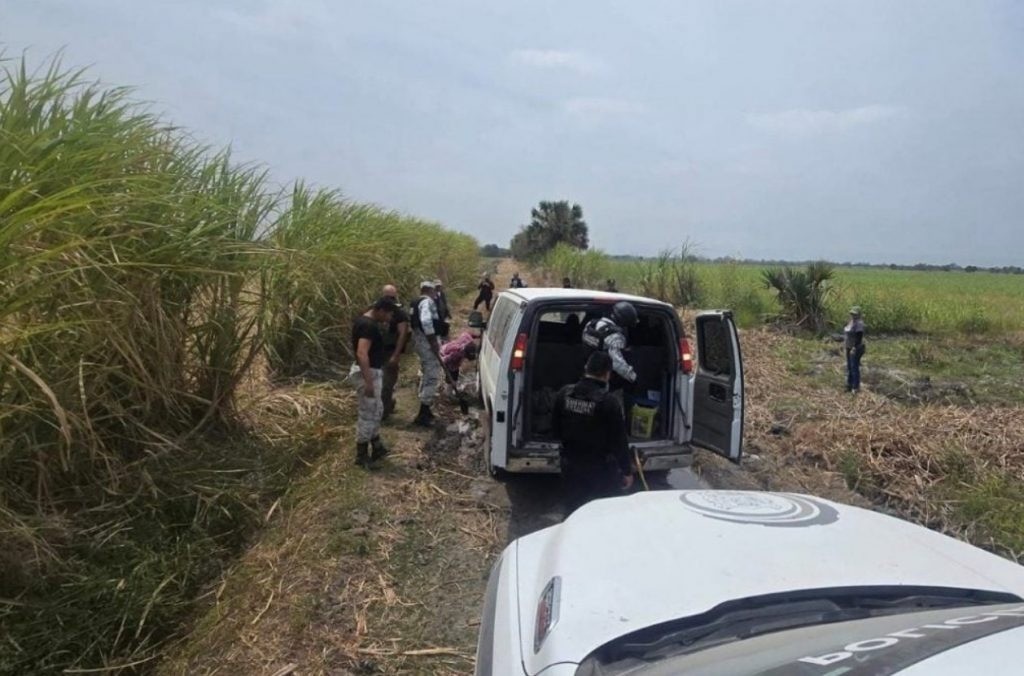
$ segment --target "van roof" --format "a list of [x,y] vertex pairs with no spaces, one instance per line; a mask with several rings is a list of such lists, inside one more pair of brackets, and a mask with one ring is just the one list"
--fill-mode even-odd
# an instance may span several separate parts
[[669,308],[673,306],[658,300],[634,295],[583,289],[548,288],[540,287],[532,288],[509,289],[501,293],[518,297],[528,302],[558,300],[577,301],[584,300],[595,300],[609,302],[627,301],[637,303],[662,305]]

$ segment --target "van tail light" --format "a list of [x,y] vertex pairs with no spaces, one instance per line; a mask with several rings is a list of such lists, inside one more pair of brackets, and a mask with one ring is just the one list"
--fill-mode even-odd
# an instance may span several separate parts
[[680,367],[681,371],[685,374],[692,374],[694,365],[693,354],[688,339],[684,337],[679,339]]
[[524,332],[517,335],[514,343],[510,366],[512,371],[520,371],[524,368],[527,346],[528,336]]

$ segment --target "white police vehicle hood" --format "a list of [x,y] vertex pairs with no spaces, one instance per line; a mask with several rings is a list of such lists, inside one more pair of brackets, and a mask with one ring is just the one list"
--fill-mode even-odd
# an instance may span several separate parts
[[[798,494],[696,490],[645,492],[626,497],[594,501],[574,512],[565,522],[519,539],[515,546],[518,575],[520,644],[524,670],[533,675],[554,664],[551,674],[580,661],[598,647],[629,632],[671,620],[703,613],[727,601],[782,592],[840,587],[905,585],[972,589],[1009,593],[1024,598],[1024,567],[919,526],[871,511]],[[547,584],[555,577],[560,578],[555,624],[535,651],[537,605]]]

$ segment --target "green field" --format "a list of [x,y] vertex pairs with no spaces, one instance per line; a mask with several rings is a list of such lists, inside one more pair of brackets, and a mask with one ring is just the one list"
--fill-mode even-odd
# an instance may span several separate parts
[[[876,333],[984,334],[1024,331],[1024,276],[984,272],[940,271],[919,271],[839,267],[835,269],[834,293],[830,305],[832,323],[838,327],[843,321],[850,305],[860,305],[870,329]],[[761,271],[768,266],[742,263],[711,263],[697,262],[695,266],[701,289],[699,305],[706,307],[727,307],[735,310],[744,326],[752,326],[762,322],[777,309],[772,295],[761,282]],[[591,257],[580,279],[598,286],[605,277],[614,277],[621,291],[642,293],[642,263],[606,260],[602,265]]]

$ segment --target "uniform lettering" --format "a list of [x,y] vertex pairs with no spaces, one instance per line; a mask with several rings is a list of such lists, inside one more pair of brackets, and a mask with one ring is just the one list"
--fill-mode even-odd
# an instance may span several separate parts
[[582,415],[593,416],[596,406],[596,402],[587,400],[583,400],[567,397],[565,400],[565,409],[570,412]]

